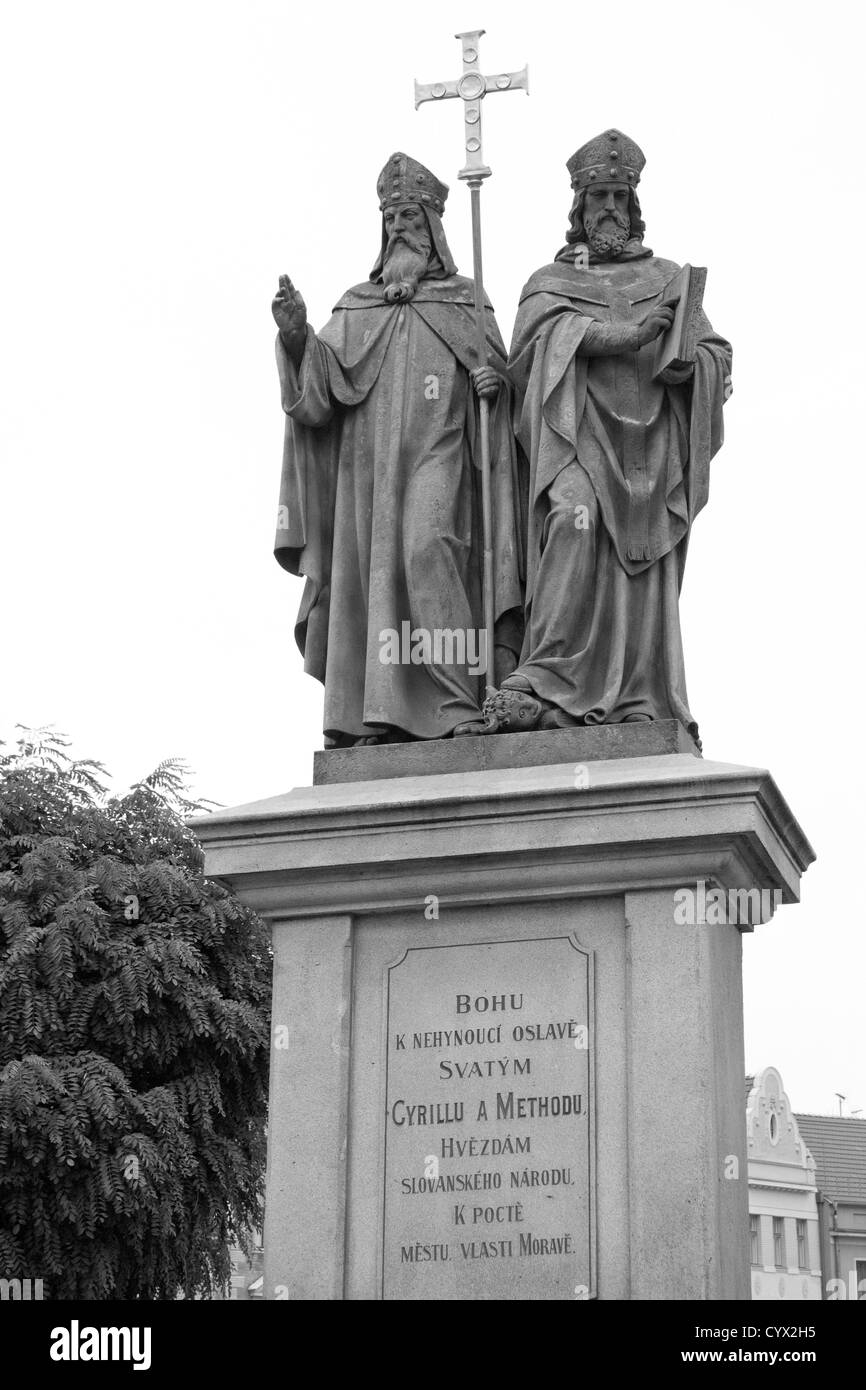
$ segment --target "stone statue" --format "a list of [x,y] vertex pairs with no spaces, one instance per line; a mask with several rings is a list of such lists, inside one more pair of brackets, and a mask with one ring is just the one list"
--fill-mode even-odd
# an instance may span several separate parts
[[636,188],[646,160],[637,145],[618,130],[609,130],[586,144],[568,162],[574,195],[566,246],[529,280],[522,293],[508,367],[519,396],[517,433],[530,464],[525,633],[519,664],[484,705],[490,731],[677,718],[697,738],[697,727],[688,706],[677,602],[692,522],[707,500],[710,461],[723,441],[722,406],[730,391],[731,350],[697,307],[694,359],[656,373],[659,337],[672,331],[673,312],[664,292],[680,268],[647,249]]
[[489,400],[495,545],[496,610],[500,671],[514,669],[522,635],[521,493],[504,348],[491,311],[486,312],[489,362],[479,365],[474,345],[473,282],[457,274],[441,223],[448,189],[425,167],[401,152],[390,157],[376,184],[383,217],[381,251],[368,280],[346,291],[318,336],[307,324],[304,301],[285,275],[271,307],[278,327],[277,354],[286,427],[276,551],[281,566],[307,579],[295,630],[307,671],[325,683],[324,724],[326,747],[437,738],[482,730],[481,702],[493,656],[482,639],[480,488],[477,469],[478,400]]

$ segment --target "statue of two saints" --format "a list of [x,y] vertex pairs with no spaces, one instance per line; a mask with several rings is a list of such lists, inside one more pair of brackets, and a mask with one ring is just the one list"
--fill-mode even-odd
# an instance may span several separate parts
[[[661,343],[673,332],[676,304],[670,289],[681,268],[647,248],[637,191],[645,157],[633,140],[611,128],[586,144],[567,161],[573,194],[566,244],[522,290],[510,352],[505,349],[490,303],[486,304],[487,361],[479,363],[472,279],[458,275],[442,224],[448,189],[427,168],[401,152],[391,156],[376,183],[383,223],[380,251],[368,279],[343,293],[321,333],[311,330],[301,294],[284,275],[271,308],[278,327],[277,356],[286,426],[276,550],[280,565],[306,580],[295,630],[307,671],[324,684],[324,734],[327,747],[674,718],[698,737],[687,699],[678,603],[691,524],[707,499],[710,460],[723,441],[722,406],[730,392],[731,348],[695,307],[690,358],[659,367]],[[482,400],[489,417],[491,538],[495,624],[491,642],[483,622],[483,509],[480,450]]]

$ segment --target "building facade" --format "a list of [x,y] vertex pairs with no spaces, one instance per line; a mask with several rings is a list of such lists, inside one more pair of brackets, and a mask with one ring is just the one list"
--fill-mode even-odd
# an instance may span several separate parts
[[815,1161],[801,1132],[777,1070],[769,1066],[755,1076],[746,1078],[747,1102],[746,1109],[752,1299],[759,1300],[805,1301],[822,1299],[821,1237]]
[[799,1114],[794,1119],[814,1158],[818,1189],[818,1205],[824,1278],[824,1297],[830,1300],[847,1299],[866,1300],[866,1120],[852,1117]]

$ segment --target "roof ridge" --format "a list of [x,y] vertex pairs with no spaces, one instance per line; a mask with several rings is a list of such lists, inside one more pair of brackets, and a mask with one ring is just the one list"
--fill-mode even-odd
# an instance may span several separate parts
[[835,1121],[851,1122],[858,1123],[866,1123],[866,1116],[842,1116],[824,1113],[825,1112],[810,1112],[806,1111],[798,1112],[794,1111],[794,1115],[802,1115],[807,1118],[828,1119]]

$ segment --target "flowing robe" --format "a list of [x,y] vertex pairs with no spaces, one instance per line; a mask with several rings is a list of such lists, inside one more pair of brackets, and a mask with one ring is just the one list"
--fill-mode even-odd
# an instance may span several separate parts
[[[325,684],[324,731],[333,741],[388,732],[395,738],[447,737],[460,722],[479,718],[484,685],[478,636],[482,627],[480,470],[477,399],[468,373],[476,366],[472,282],[455,275],[421,282],[410,303],[386,305],[381,284],[365,283],[347,292],[318,337],[308,328],[303,360],[296,371],[278,336],[277,349],[286,425],[276,557],[285,568],[307,578],[295,631],[307,670]],[[503,386],[489,413],[495,532],[496,617],[517,633],[514,661],[519,650],[522,607],[521,508],[509,391]],[[489,360],[505,374],[505,350],[491,314],[487,313]],[[411,644],[420,661],[407,660],[406,638],[420,631],[444,635],[439,649]],[[402,659],[395,661],[389,634],[398,634]]]
[[677,718],[696,735],[687,701],[678,604],[690,526],[708,498],[709,462],[721,444],[725,376],[730,372],[731,350],[702,314],[694,376],[685,384],[667,386],[652,376],[656,343],[616,356],[580,356],[579,347],[592,322],[622,325],[644,319],[679,266],[646,253],[640,258],[577,268],[565,259],[539,270],[522,292],[509,365],[519,397],[518,436],[530,462],[526,622],[519,672],[555,711],[554,722],[614,723],[630,717]]

